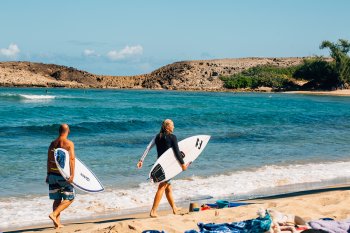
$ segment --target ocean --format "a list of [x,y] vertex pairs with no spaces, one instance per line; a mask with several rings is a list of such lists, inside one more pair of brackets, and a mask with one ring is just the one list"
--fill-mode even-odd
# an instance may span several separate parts
[[[172,181],[175,200],[180,205],[187,205],[191,202],[212,203],[218,199],[239,200],[350,183],[350,97],[321,96],[279,93],[238,93],[194,92],[147,90],[52,89],[34,88],[0,88],[0,186],[0,231],[39,224],[51,223],[48,217],[52,207],[52,202],[48,197],[48,186],[45,182],[47,153],[50,142],[58,136],[58,128],[61,123],[69,123],[71,131],[69,137],[75,144],[76,155],[97,175],[106,188],[104,192],[90,194],[78,191],[75,202],[62,213],[62,221],[74,221],[150,210],[157,186],[147,180],[149,171],[156,159],[156,149],[152,150],[146,158],[142,169],[137,169],[136,164],[152,137],[159,131],[162,120],[169,118],[173,120],[175,125],[174,133],[180,140],[196,134],[207,134],[212,136],[205,150],[191,166]],[[170,209],[164,197],[160,209]]]

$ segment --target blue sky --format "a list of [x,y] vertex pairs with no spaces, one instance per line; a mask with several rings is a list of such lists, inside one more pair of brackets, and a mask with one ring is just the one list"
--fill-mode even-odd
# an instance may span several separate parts
[[254,57],[288,57],[318,55],[328,55],[328,51],[319,49],[320,43],[324,40],[336,41],[341,38],[350,40],[350,1],[344,0],[218,0],[127,0],[123,1],[111,0],[59,0],[55,1],[41,0],[0,0],[0,61],[21,60],[66,65],[97,74],[122,75],[131,75],[147,73],[164,65],[177,61],[207,59]]

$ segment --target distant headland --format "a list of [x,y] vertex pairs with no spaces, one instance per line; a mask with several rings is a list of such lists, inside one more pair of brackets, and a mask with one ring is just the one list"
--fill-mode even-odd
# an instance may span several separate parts
[[249,58],[227,59],[187,61],[176,62],[162,67],[150,73],[146,74],[131,76],[116,76],[96,75],[70,67],[52,64],[48,64],[28,62],[0,62],[0,86],[5,87],[55,87],[78,88],[109,88],[148,89],[186,90],[219,91],[223,91],[228,90],[222,78],[237,74],[250,68],[260,66],[287,67],[295,66],[301,64],[305,58],[298,57],[292,58]]
[[51,64],[24,62],[0,62],[0,86],[7,87],[56,87],[79,88],[113,88],[182,90],[205,91],[226,91],[230,90],[241,91],[329,91],[350,89],[350,58],[348,54],[350,50],[350,41],[339,38],[338,42],[323,41],[319,49],[330,49],[330,57],[296,57],[274,58],[244,58],[186,61],[176,62],[162,67],[146,74],[131,76],[116,76],[96,75],[70,67]]

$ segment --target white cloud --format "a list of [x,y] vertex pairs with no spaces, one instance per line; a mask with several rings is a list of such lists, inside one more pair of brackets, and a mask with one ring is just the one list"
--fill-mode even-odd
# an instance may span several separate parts
[[112,60],[121,60],[132,57],[133,57],[144,54],[143,53],[143,48],[141,45],[138,45],[134,46],[126,46],[126,47],[119,51],[114,50],[110,51],[107,53],[107,57]]
[[83,51],[83,55],[86,56],[99,56],[94,50],[86,49]]
[[0,56],[4,56],[6,57],[13,58],[17,56],[17,55],[20,51],[20,50],[17,45],[18,44],[11,43],[8,48],[1,48],[0,51]]

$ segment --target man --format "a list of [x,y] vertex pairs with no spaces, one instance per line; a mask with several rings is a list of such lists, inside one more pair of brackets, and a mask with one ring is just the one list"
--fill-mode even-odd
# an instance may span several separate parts
[[[58,138],[51,142],[50,146],[48,150],[47,169],[47,176],[46,181],[49,185],[49,197],[54,200],[53,205],[53,212],[48,216],[53,222],[56,228],[60,228],[64,226],[60,222],[60,213],[69,206],[73,202],[75,195],[75,191],[71,183],[72,183],[74,176],[75,162],[74,143],[67,139],[70,132],[68,124],[62,124],[59,128],[59,134]],[[56,165],[54,157],[54,148],[62,148],[68,151],[70,155],[69,164],[70,162],[70,176],[68,180],[65,180],[61,175]]]

